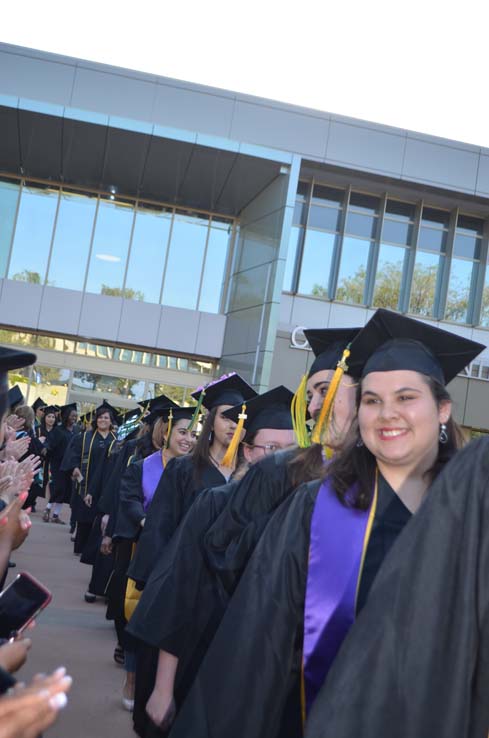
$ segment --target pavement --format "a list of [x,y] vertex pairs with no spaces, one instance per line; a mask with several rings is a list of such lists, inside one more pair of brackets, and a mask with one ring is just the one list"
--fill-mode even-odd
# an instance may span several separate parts
[[[121,692],[125,671],[112,660],[116,641],[113,624],[105,619],[105,603],[100,600],[93,604],[85,603],[83,597],[90,577],[91,569],[74,556],[68,525],[63,526],[43,522],[41,517],[44,502],[39,499],[36,513],[31,516],[33,524],[28,538],[21,548],[11,556],[17,567],[9,570],[9,582],[19,571],[27,571],[41,581],[53,594],[53,600],[38,618],[35,629],[31,633],[33,643],[27,663],[16,676],[25,681],[40,672],[48,673],[60,666],[65,666],[73,679],[68,706],[61,712],[58,720],[46,734],[48,738],[134,738],[131,716],[121,705]],[[69,506],[64,506],[62,517],[66,522],[69,515]]]

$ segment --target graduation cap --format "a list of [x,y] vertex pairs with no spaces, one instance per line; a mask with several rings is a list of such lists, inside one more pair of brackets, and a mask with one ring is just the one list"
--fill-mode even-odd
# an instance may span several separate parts
[[[294,396],[283,384],[248,401],[246,408],[246,419],[245,424],[247,435],[253,434],[264,428],[271,429],[292,430],[293,426],[291,412],[291,403]],[[241,405],[239,405],[224,411],[223,415],[237,423],[241,412]]]
[[401,370],[412,370],[435,378],[443,385],[447,384],[484,349],[484,345],[439,328],[385,309],[378,309],[352,343],[351,350],[355,357],[356,371],[360,370],[362,378],[372,372],[383,372]]
[[138,405],[143,409],[143,413],[150,412],[159,408],[163,408],[170,407],[179,408],[178,404],[176,403],[170,398],[163,394],[154,398],[138,403]]
[[45,418],[48,414],[52,414],[56,415],[56,414],[59,410],[57,406],[51,406],[45,405],[44,408],[44,416]]
[[82,414],[79,418],[80,423],[87,424],[91,424],[93,420],[95,415],[95,412],[96,411],[92,410],[87,413],[83,415]]
[[[303,331],[315,356],[315,359],[308,372],[308,378],[319,371],[328,370],[334,370],[341,359],[345,349],[353,340],[357,336],[361,329],[359,326],[354,328],[312,329],[307,329]],[[355,376],[355,364],[349,370],[349,374]]]
[[171,405],[163,406],[165,405],[158,406],[141,420],[146,423],[151,424],[158,418],[163,418],[165,422],[169,422],[170,420],[176,421],[183,418],[191,420],[195,411],[195,407],[182,407],[177,404],[172,402]]
[[[308,372],[303,377],[294,396],[291,407],[294,429],[299,446],[303,448],[310,446],[311,440],[306,422],[307,418],[307,385],[308,379],[319,371],[336,370],[338,363],[342,360],[344,352],[361,330],[361,327],[349,328],[307,329],[303,331],[313,351],[315,358]],[[353,376],[359,376],[356,364],[352,363],[349,373]],[[320,433],[318,428],[316,436]]]
[[24,396],[19,386],[16,385],[7,391],[7,407],[12,408],[24,402]]
[[113,406],[104,399],[102,402],[102,404],[97,407],[94,412],[94,420],[99,416],[105,412],[108,412],[111,416],[113,422],[117,425],[121,425],[121,417]]
[[42,398],[38,397],[34,402],[32,405],[32,409],[36,412],[40,409],[45,408],[47,407],[47,403],[42,400]]
[[225,375],[201,388],[197,389],[191,396],[208,410],[211,410],[216,407],[222,405],[228,405],[233,406],[247,401],[258,395],[238,374],[233,372],[232,374]]
[[72,411],[74,411],[78,412],[77,404],[76,402],[74,403],[70,403],[66,405],[60,407],[59,411],[60,411],[61,416],[63,419],[68,417]]

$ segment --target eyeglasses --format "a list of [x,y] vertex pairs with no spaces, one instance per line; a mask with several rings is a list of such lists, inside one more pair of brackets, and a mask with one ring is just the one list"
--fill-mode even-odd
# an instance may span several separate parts
[[251,444],[250,448],[258,448],[263,450],[265,455],[270,455],[275,453],[283,448],[282,446],[275,444],[271,443],[269,444],[262,445],[256,444]]

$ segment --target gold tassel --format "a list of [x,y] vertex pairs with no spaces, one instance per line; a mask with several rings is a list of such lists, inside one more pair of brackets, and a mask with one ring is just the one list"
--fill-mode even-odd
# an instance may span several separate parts
[[300,448],[308,448],[311,444],[308,428],[306,423],[307,403],[307,385],[308,375],[305,373],[291,402],[291,412],[293,428],[296,436],[297,442]]
[[232,468],[235,462],[238,449],[241,439],[242,432],[244,427],[244,423],[247,418],[246,411],[246,404],[242,404],[242,411],[238,417],[238,422],[232,439],[221,462],[221,466]]
[[170,411],[168,418],[167,436],[166,447],[167,448],[169,448],[171,432],[172,432],[173,418],[173,412],[171,408]]
[[141,422],[144,416],[145,416],[150,404],[151,400],[148,400],[147,402],[143,404],[142,410],[137,420],[137,422]]
[[322,443],[323,436],[329,425],[331,419],[334,402],[338,388],[344,373],[348,368],[346,361],[350,354],[349,344],[344,351],[341,359],[338,363],[331,382],[329,386],[328,391],[324,399],[319,418],[313,430],[312,439],[313,443]]
[[203,389],[200,394],[198,402],[192,417],[186,431],[192,431],[197,423],[199,419],[200,414],[204,398],[205,398],[205,389]]

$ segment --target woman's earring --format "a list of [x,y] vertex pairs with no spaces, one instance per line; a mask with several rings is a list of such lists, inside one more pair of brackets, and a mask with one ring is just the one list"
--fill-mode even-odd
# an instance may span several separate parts
[[446,444],[448,441],[448,436],[446,428],[447,427],[445,423],[442,423],[440,426],[439,440],[440,444]]
[[360,436],[356,443],[356,447],[360,448],[363,447],[364,444],[362,439]]

